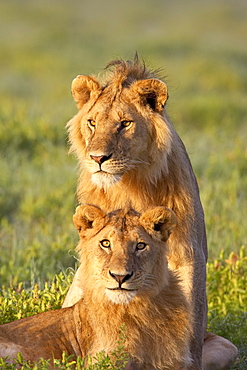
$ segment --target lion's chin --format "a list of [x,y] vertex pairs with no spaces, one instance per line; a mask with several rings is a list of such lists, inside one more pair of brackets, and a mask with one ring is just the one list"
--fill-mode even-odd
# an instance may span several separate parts
[[106,289],[106,295],[107,297],[112,303],[117,304],[122,304],[126,305],[130,303],[131,300],[135,297],[137,292],[135,291],[120,290],[116,290]]
[[91,177],[92,178],[92,182],[97,186],[104,189],[107,189],[115,184],[121,180],[122,176],[121,174],[112,174],[102,171],[94,173],[93,173]]

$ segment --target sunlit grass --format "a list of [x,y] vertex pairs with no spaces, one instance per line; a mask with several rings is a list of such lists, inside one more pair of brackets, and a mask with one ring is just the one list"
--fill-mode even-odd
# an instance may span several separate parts
[[[0,4],[1,57],[0,88],[0,284],[6,286],[1,294],[7,299],[5,308],[9,307],[10,288],[18,301],[17,307],[20,313],[25,300],[31,304],[33,297],[28,288],[35,288],[37,283],[41,292],[39,298],[43,310],[60,304],[64,291],[57,294],[57,304],[43,302],[42,291],[48,292],[47,281],[53,281],[54,276],[62,271],[66,274],[78,264],[73,252],[78,238],[71,222],[75,206],[76,172],[76,159],[68,153],[65,124],[77,111],[70,93],[71,80],[78,74],[101,73],[108,60],[118,58],[132,58],[136,51],[153,68],[163,68],[168,86],[169,96],[167,107],[170,117],[186,146],[198,179],[206,220],[210,263],[208,268],[210,323],[214,330],[221,332],[225,327],[230,328],[225,334],[230,336],[242,350],[242,362],[235,368],[244,369],[247,341],[242,329],[246,320],[244,309],[247,295],[243,286],[245,282],[240,266],[245,266],[247,240],[245,223],[247,204],[247,118],[246,97],[247,93],[246,42],[247,3],[241,0],[218,2],[206,1],[202,3],[194,0],[170,2],[158,0],[144,0],[140,2],[97,0],[93,3],[76,0],[31,1],[3,0]],[[13,319],[18,317],[8,311],[0,319]],[[234,261],[229,256],[241,256],[235,265],[224,260]],[[236,295],[234,284],[243,292]],[[24,292],[20,289],[19,282],[23,282]],[[28,314],[27,309],[23,308],[23,314]],[[216,269],[215,260],[220,261]]]
[[[233,253],[227,255],[222,251],[216,260],[208,264],[208,282],[207,286],[209,306],[209,329],[216,333],[229,339],[238,347],[240,352],[238,364],[233,368],[238,369],[246,369],[246,365],[247,321],[246,305],[247,305],[246,287],[247,283],[247,254],[244,248],[240,248],[239,254]],[[0,297],[0,324],[8,322],[48,310],[53,309],[60,308],[73,277],[73,273],[65,276],[61,272],[50,284],[46,283],[42,291],[36,283],[32,289],[23,289],[22,284],[19,284],[16,289],[3,288]],[[98,355],[97,365],[88,365],[87,369],[122,369],[117,364],[117,359],[124,355],[123,349],[124,341],[122,341],[120,347],[116,344],[118,350],[115,362],[103,353]],[[65,357],[61,360],[56,362],[59,369],[72,369],[76,363],[76,370],[85,370],[84,360],[79,359],[75,361]],[[4,360],[0,360],[0,368],[9,369],[14,369],[13,365],[8,365]],[[35,368],[40,369],[48,369],[48,362],[43,360]],[[19,357],[18,361],[22,363],[23,369],[30,369],[29,365]]]

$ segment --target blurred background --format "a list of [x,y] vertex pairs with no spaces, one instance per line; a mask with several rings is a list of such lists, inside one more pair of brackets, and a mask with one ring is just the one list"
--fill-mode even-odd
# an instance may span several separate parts
[[100,74],[111,59],[132,59],[136,51],[151,68],[164,70],[170,98],[167,105],[168,114],[187,148],[199,183],[206,218],[209,248],[209,259],[216,258],[221,250],[238,252],[241,246],[247,246],[246,225],[247,189],[247,2],[243,0],[178,0],[174,1],[162,0],[89,0],[1,0],[0,7],[0,202],[0,285],[12,286],[23,280],[27,284],[51,279],[59,271],[68,271],[69,266],[74,268],[77,262],[74,250],[77,240],[77,236],[72,224],[72,217],[76,203],[75,196],[77,173],[77,162],[73,155],[68,155],[66,123],[77,111],[70,92],[71,80],[79,74]]

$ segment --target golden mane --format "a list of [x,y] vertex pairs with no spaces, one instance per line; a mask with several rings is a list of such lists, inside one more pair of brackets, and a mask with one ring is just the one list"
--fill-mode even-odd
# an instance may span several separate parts
[[140,62],[138,56],[136,56],[133,61],[116,60],[110,61],[104,69],[109,72],[104,79],[104,84],[103,88],[106,89],[109,85],[112,89],[115,85],[115,89],[121,89],[125,87],[129,87],[133,82],[140,80],[155,78],[156,79],[161,79],[161,70],[156,70],[152,71],[147,68],[144,61],[142,65]]

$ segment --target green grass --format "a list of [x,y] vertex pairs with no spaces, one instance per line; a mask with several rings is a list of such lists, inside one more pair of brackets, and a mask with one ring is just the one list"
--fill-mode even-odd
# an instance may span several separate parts
[[[246,355],[247,337],[247,314],[246,310],[247,302],[246,288],[247,284],[247,254],[244,248],[241,248],[239,254],[233,253],[227,255],[222,251],[217,259],[208,264],[208,278],[209,322],[208,329],[231,340],[239,349],[239,361],[232,369],[246,369],[247,353]],[[46,283],[42,291],[36,283],[32,289],[23,289],[22,284],[19,284],[16,289],[10,288],[3,288],[0,297],[0,324],[5,323],[51,309],[60,308],[66,294],[67,289],[73,278],[73,274],[65,276],[61,273],[55,277],[51,283]],[[97,358],[96,364],[85,366],[83,359],[78,358],[77,362],[73,361],[65,356],[62,360],[57,360],[56,363],[59,369],[72,369],[75,364],[77,370],[92,369],[122,369],[119,365],[119,360],[124,354],[123,350],[124,342],[124,331],[119,341],[116,345],[115,357],[111,358],[104,353],[100,353]],[[4,360],[0,360],[0,368],[9,369],[14,369],[16,365],[8,365]],[[37,364],[37,369],[48,369],[48,362],[43,360]],[[30,369],[29,364],[19,357],[16,362],[22,364],[22,369]]]
[[[69,156],[65,124],[77,111],[70,93],[71,80],[78,74],[100,73],[109,60],[117,58],[132,58],[136,50],[152,68],[164,68],[170,96],[167,107],[170,117],[187,148],[199,183],[205,213],[209,248],[209,286],[214,294],[209,293],[209,320],[215,331],[221,332],[225,325],[242,351],[242,361],[236,369],[246,368],[247,345],[243,330],[246,326],[246,285],[237,293],[233,284],[238,278],[244,280],[244,275],[238,265],[233,267],[237,273],[232,274],[232,263],[224,262],[227,258],[220,254],[223,249],[226,256],[240,255],[240,261],[245,260],[247,241],[245,221],[247,205],[247,110],[246,106],[247,80],[247,57],[246,38],[247,4],[244,0],[206,1],[187,0],[167,1],[159,0],[125,1],[95,0],[91,2],[76,0],[30,1],[2,0],[0,4],[0,48],[1,52],[0,89],[0,285],[5,287],[1,293],[5,298],[9,288],[14,292],[21,292],[27,302],[32,302],[24,295],[38,284],[39,290],[46,292],[47,286],[60,272],[69,277],[77,262],[74,251],[77,237],[71,221],[76,202],[75,198],[77,162],[73,156]],[[7,312],[0,319],[13,319],[14,313]],[[28,313],[22,306],[25,302],[20,297],[19,312]],[[217,298],[219,288],[224,291],[220,303]],[[42,308],[47,309],[54,306],[52,301]],[[216,259],[220,259],[220,266],[213,268]],[[58,290],[65,284],[60,281]],[[24,290],[18,288],[21,281]]]
[[247,305],[247,296],[246,292],[247,280],[247,251],[243,245],[238,254],[235,251],[227,255],[223,250],[217,259],[208,264],[207,274],[208,302],[208,308],[209,330],[210,330],[232,341],[239,348],[239,361],[233,369],[246,369],[247,363],[247,313],[246,309]]

